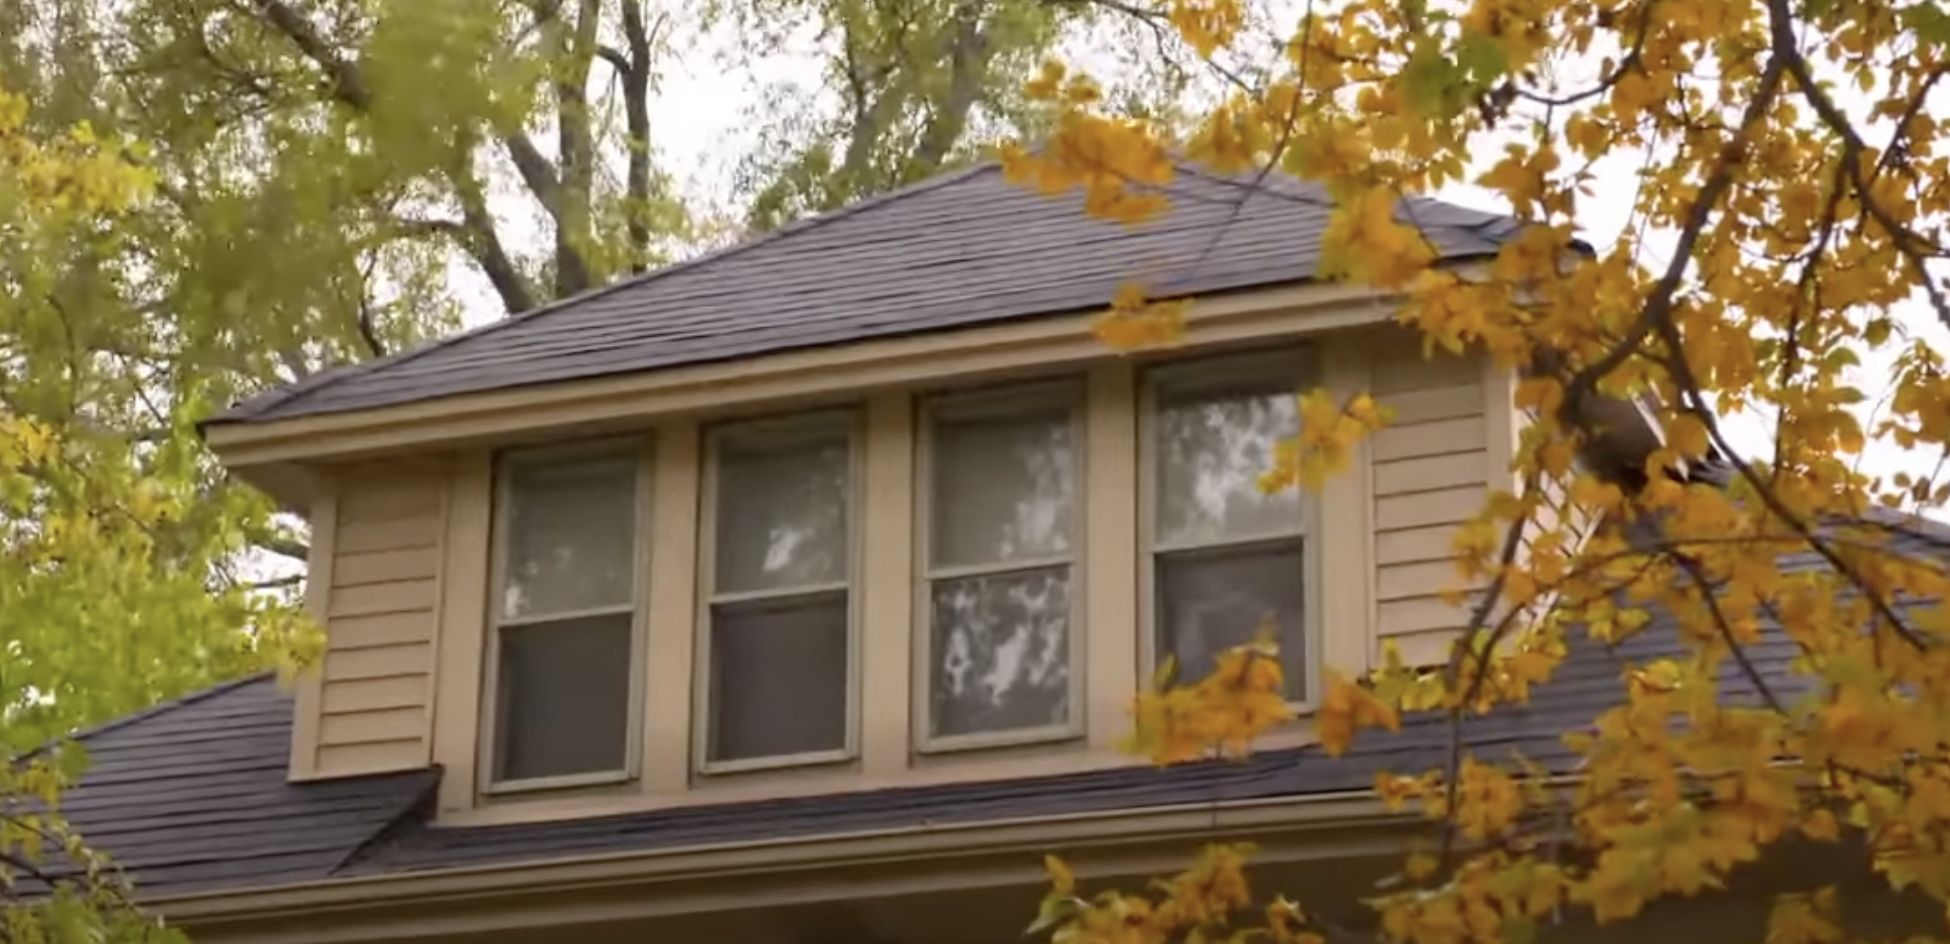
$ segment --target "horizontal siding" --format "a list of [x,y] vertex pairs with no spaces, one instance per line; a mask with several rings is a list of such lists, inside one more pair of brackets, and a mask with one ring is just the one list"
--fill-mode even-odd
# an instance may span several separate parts
[[379,743],[421,739],[424,735],[425,717],[424,705],[413,707],[354,712],[328,713],[322,718],[320,744],[339,746]]
[[348,474],[340,483],[336,540],[327,602],[328,646],[318,702],[317,774],[329,777],[424,767],[430,759],[429,724],[434,639],[438,612],[444,478],[438,471],[382,471],[375,474]]
[[437,512],[403,518],[372,520],[342,520],[335,548],[336,555],[344,555],[421,548],[438,548],[443,521]]
[[1400,495],[1426,490],[1481,486],[1488,460],[1485,450],[1476,449],[1427,457],[1419,461],[1398,461],[1378,463],[1375,469],[1374,488],[1389,495]]
[[[1479,415],[1474,417],[1456,418],[1425,423],[1397,423],[1375,434],[1373,451],[1376,462],[1384,462],[1423,457],[1440,456],[1482,449],[1487,441],[1487,426],[1484,418]],[[1378,397],[1378,402],[1387,403],[1386,397]]]
[[1461,578],[1455,569],[1453,545],[1458,526],[1480,508],[1488,493],[1489,444],[1483,362],[1439,354],[1425,360],[1416,346],[1389,346],[1377,350],[1372,370],[1372,388],[1379,403],[1393,412],[1393,423],[1375,436],[1371,447],[1372,521],[1374,540],[1375,631],[1378,642],[1391,639],[1412,664],[1440,662],[1457,631],[1467,623],[1467,610],[1440,599],[1445,590],[1461,589]]
[[396,612],[335,618],[331,620],[332,649],[339,652],[395,645],[432,642],[434,626],[421,612]]
[[334,776],[353,776],[416,769],[427,766],[426,749],[424,742],[416,738],[385,742],[322,746],[318,752],[318,765],[321,770],[331,770]]
[[333,618],[370,616],[407,613],[421,614],[431,612],[437,600],[437,582],[432,577],[346,587],[335,587],[330,598],[328,613]]
[[333,680],[324,686],[322,702],[327,713],[345,713],[405,708],[421,708],[425,706],[428,696],[427,678],[423,673],[369,678]]
[[395,677],[405,675],[425,675],[430,673],[432,646],[428,643],[405,643],[349,650],[331,649],[327,653],[325,679],[327,684],[339,680]]
[[415,579],[431,579],[437,576],[439,557],[438,549],[432,545],[400,549],[341,554],[334,560],[333,585],[340,588]]
[[[1588,513],[1570,502],[1570,482],[1579,473],[1575,468],[1570,475],[1555,479],[1547,479],[1540,484],[1543,499],[1526,528],[1519,550],[1519,562],[1525,560],[1532,552],[1538,536],[1555,531],[1561,535],[1563,554],[1574,556],[1593,529],[1593,521]],[[1532,615],[1541,614],[1554,604],[1554,595],[1548,591],[1532,604]],[[1514,419],[1520,429],[1535,422],[1535,412],[1519,409]]]

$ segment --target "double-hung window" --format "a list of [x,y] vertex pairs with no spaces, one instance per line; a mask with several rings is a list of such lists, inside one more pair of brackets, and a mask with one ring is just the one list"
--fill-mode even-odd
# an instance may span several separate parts
[[1270,493],[1260,487],[1262,475],[1274,467],[1278,447],[1298,434],[1298,393],[1307,377],[1304,351],[1217,358],[1160,367],[1147,375],[1142,472],[1146,499],[1146,575],[1151,601],[1149,652],[1155,667],[1173,659],[1179,682],[1191,683],[1210,675],[1223,651],[1251,641],[1268,628],[1279,645],[1287,696],[1296,702],[1308,699],[1314,656],[1310,623],[1309,500],[1294,487]]
[[639,695],[640,605],[646,593],[641,519],[647,506],[647,450],[633,446],[509,453],[498,464],[493,544],[497,573],[493,586],[490,689],[492,717],[488,789],[564,785],[624,779],[633,774]]
[[711,431],[707,530],[710,535],[700,663],[699,733],[704,771],[718,771],[845,758],[853,752],[857,697],[853,594],[856,418],[848,412],[726,425]]
[[1079,588],[1076,584],[1080,481],[1080,398],[1074,385],[1058,385],[940,399],[929,402],[923,414],[923,509],[925,578],[918,607],[923,665],[917,721],[923,749],[1059,738],[1080,731]]

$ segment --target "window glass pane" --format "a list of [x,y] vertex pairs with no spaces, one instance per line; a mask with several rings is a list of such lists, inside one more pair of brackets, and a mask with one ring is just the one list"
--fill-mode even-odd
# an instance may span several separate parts
[[1065,555],[1071,551],[1076,481],[1074,430],[1069,408],[1058,407],[1006,416],[940,417],[935,420],[932,456],[934,520],[931,529],[934,564],[947,566],[991,563]]
[[620,770],[625,766],[631,670],[631,614],[623,613],[501,629],[497,717],[496,780],[503,781]]
[[849,440],[842,431],[812,439],[797,434],[792,439],[770,442],[762,438],[727,437],[719,442],[718,526],[716,583],[719,590],[729,592],[787,588],[845,581],[848,572]]
[[709,759],[725,761],[844,749],[850,662],[846,595],[824,594],[815,597],[720,605],[713,608],[711,654],[712,713],[710,718]]
[[1161,388],[1158,397],[1153,452],[1156,465],[1156,539],[1163,544],[1290,532],[1301,525],[1301,496],[1296,488],[1268,494],[1259,487],[1260,476],[1273,469],[1278,445],[1298,435],[1297,383],[1276,382],[1252,386]]
[[1071,570],[1066,566],[1021,572],[935,581],[932,586],[931,697],[930,725],[933,736],[984,733],[1064,725],[1070,718]]
[[632,600],[634,531],[636,512],[636,463],[628,458],[592,462],[536,463],[513,462],[504,467],[509,505],[504,516],[506,559],[502,614],[511,618],[628,605]]
[[1306,667],[1304,608],[1304,563],[1301,543],[1297,540],[1274,545],[1162,555],[1158,558],[1158,657],[1176,657],[1178,682],[1190,684],[1209,676],[1216,668],[1218,655],[1226,649],[1253,641],[1265,619],[1273,619],[1289,697],[1303,698]]

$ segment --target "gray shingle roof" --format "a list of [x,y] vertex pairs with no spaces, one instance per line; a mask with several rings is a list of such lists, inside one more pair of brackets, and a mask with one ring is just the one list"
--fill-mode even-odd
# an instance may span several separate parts
[[377,836],[429,800],[438,776],[434,770],[305,784],[286,783],[293,707],[273,677],[262,676],[218,686],[81,735],[90,763],[81,783],[62,798],[62,812],[92,848],[111,852],[117,863],[136,877],[142,894],[171,894],[326,879]]
[[[1444,718],[1412,718],[1398,734],[1363,734],[1348,755],[1337,759],[1311,748],[1263,753],[1248,761],[1109,770],[1036,778],[741,802],[559,822],[434,829],[426,821],[436,770],[296,785],[285,784],[291,704],[272,679],[260,678],[220,688],[162,708],[85,739],[95,764],[65,805],[78,830],[130,869],[142,894],[235,890],[308,880],[680,847],[764,838],[807,837],[871,829],[1362,790],[1383,770],[1419,770],[1445,758],[1451,732]],[[1537,689],[1530,704],[1466,721],[1463,742],[1480,755],[1495,760],[1515,750],[1553,770],[1568,770],[1575,759],[1559,740],[1565,731],[1582,726],[1619,698],[1619,667],[1676,651],[1674,626],[1663,619],[1610,651],[1578,638],[1553,681]],[[1769,684],[1790,684],[1791,644],[1777,634],[1748,651]],[[1730,698],[1754,696],[1738,669],[1727,666],[1722,681]],[[1914,549],[1943,554],[1941,541]]]
[[[1446,717],[1412,717],[1398,733],[1365,733],[1341,759],[1312,748],[1261,753],[1251,760],[1088,772],[1068,775],[722,804],[557,822],[473,827],[429,826],[436,769],[297,785],[285,783],[292,709],[289,697],[268,677],[225,685],[122,720],[82,737],[94,764],[63,805],[78,831],[133,872],[140,894],[235,890],[301,881],[686,847],[744,840],[794,838],[947,823],[1365,790],[1380,770],[1416,771],[1443,761],[1452,734]],[[1573,633],[1568,654],[1552,681],[1535,689],[1530,703],[1464,721],[1462,742],[1478,755],[1495,761],[1514,750],[1553,771],[1569,772],[1577,759],[1560,740],[1619,701],[1621,668],[1681,651],[1677,624],[1668,614],[1656,614],[1646,629],[1609,649]],[[1792,699],[1811,682],[1789,670],[1796,649],[1783,633],[1763,627],[1760,642],[1746,648],[1747,659],[1778,697]],[[1950,526],[1876,511],[1869,516],[1889,531],[1891,550],[1916,557],[1950,558]],[[1737,664],[1721,669],[1722,698],[1757,703],[1759,694]],[[1781,560],[1789,571],[1826,567],[1811,551]]]
[[[1445,757],[1451,731],[1443,717],[1412,718],[1398,734],[1363,734],[1348,755],[1337,759],[1310,748],[1262,753],[1247,761],[1108,770],[1056,776],[743,802],[567,821],[460,828],[431,828],[426,818],[436,770],[293,785],[285,783],[292,704],[271,678],[258,678],[211,690],[84,739],[95,763],[65,805],[77,829],[131,871],[143,895],[236,890],[300,881],[692,846],[754,839],[804,837],[932,824],[1352,791],[1371,787],[1376,772],[1421,770]],[[1537,689],[1531,704],[1466,721],[1463,741],[1480,756],[1496,760],[1515,750],[1552,769],[1566,770],[1575,760],[1559,738],[1617,701],[1620,660],[1640,662],[1674,650],[1672,625],[1657,623],[1612,651],[1578,639],[1554,681]],[[1749,650],[1764,676],[1785,680],[1791,645],[1778,637]],[[1744,678],[1729,665],[1723,681],[1730,696],[1752,695]]]
[[[1078,194],[1056,199],[1010,184],[994,164],[982,164],[791,225],[766,236],[396,355],[342,368],[252,398],[213,419],[213,423],[260,421],[395,405],[459,394],[704,363],[866,339],[943,330],[1100,308],[1127,280],[1143,280],[1156,295],[1205,294],[1309,280],[1316,274],[1330,203],[1318,188],[1275,174],[1255,188],[1250,178],[1221,178],[1186,168],[1170,188],[1172,211],[1143,225],[1129,226],[1088,218]],[[1415,197],[1397,212],[1423,229],[1445,257],[1457,260],[1491,255],[1516,226],[1508,217]]]

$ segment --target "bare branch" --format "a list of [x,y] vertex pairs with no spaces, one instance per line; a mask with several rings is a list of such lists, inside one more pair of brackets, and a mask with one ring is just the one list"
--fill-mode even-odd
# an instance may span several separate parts
[[[284,0],[251,0],[266,20],[327,74],[333,98],[357,110],[370,113],[373,94],[356,65],[340,55],[301,13]],[[504,251],[477,185],[470,179],[455,181],[471,233],[470,243],[477,262],[483,267],[511,314],[533,307],[534,301]],[[560,185],[552,166],[525,132],[518,129],[499,129],[497,136],[529,191],[553,217],[560,214]]]
[[989,42],[988,32],[982,25],[981,7],[971,0],[956,5],[954,39],[947,54],[951,64],[948,93],[935,110],[922,134],[920,144],[910,161],[910,171],[928,175],[939,168],[966,126],[968,116],[981,91],[984,56]]
[[387,351],[377,332],[376,314],[371,303],[370,282],[372,264],[369,262],[360,268],[359,277],[356,326],[361,339],[370,355],[374,358],[386,356]]
[[607,44],[597,46],[596,55],[609,64],[621,75],[627,79],[635,73],[630,58],[623,52]]
[[630,51],[622,84],[627,128],[628,165],[626,175],[627,204],[626,208],[627,232],[630,248],[629,270],[633,275],[644,271],[649,261],[650,232],[647,217],[650,192],[649,90],[651,73],[652,33],[646,26],[642,0],[621,0],[623,31]]
[[1671,259],[1639,315],[1622,340],[1600,358],[1577,371],[1566,384],[1564,410],[1574,426],[1582,427],[1582,409],[1596,390],[1597,383],[1640,351],[1641,344],[1661,324],[1670,320],[1677,293],[1691,265],[1693,254],[1718,204],[1732,185],[1734,174],[1749,145],[1751,136],[1772,106],[1782,87],[1789,54],[1777,49],[1771,55],[1744,113],[1734,140],[1728,143],[1710,175],[1700,188],[1675,243]]

